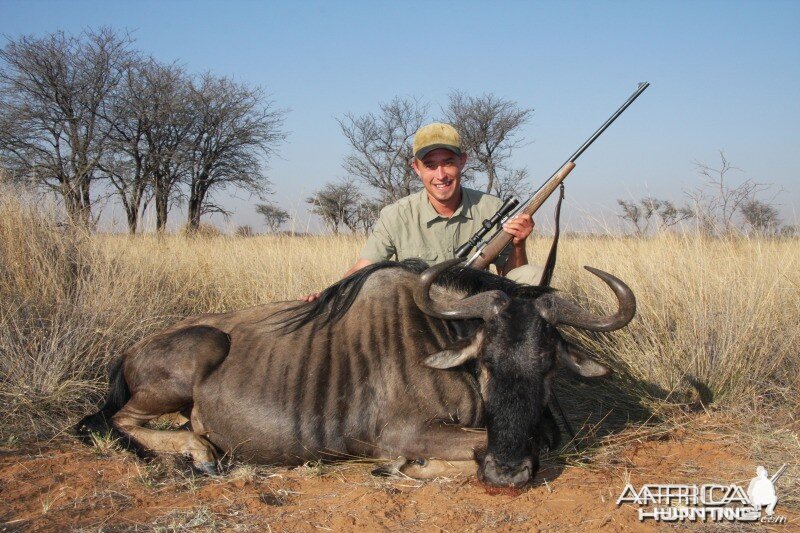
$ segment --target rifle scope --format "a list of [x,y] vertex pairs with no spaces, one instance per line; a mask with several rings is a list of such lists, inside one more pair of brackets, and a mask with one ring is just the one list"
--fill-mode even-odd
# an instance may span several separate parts
[[505,200],[498,211],[491,217],[482,221],[482,227],[464,244],[456,250],[455,257],[461,258],[466,257],[471,249],[479,243],[492,228],[496,225],[510,212],[519,204],[519,200],[512,196]]

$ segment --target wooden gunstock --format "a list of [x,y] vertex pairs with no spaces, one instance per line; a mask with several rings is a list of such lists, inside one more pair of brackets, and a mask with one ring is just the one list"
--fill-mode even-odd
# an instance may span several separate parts
[[[575,167],[575,162],[568,161],[537,191],[531,199],[517,214],[524,213],[532,216],[559,186],[567,176]],[[467,264],[475,268],[486,268],[502,251],[511,241],[513,237],[501,229],[491,238],[487,244],[481,251],[480,255]]]

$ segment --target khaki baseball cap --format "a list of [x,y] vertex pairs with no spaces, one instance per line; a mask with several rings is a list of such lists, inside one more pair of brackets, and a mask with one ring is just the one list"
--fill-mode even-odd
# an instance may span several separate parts
[[422,127],[415,133],[413,144],[413,150],[414,156],[418,159],[424,158],[428,153],[439,148],[443,148],[451,151],[458,155],[462,155],[460,137],[458,133],[452,125],[444,123],[432,123]]

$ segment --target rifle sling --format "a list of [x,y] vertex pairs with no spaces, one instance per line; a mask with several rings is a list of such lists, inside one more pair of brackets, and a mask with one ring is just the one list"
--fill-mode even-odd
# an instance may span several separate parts
[[560,185],[559,197],[555,212],[555,231],[553,239],[539,284],[541,286],[549,286],[553,277],[557,256],[557,250],[560,233],[560,216],[562,201],[564,198],[564,185],[562,181]]
[[[554,272],[557,256],[557,250],[560,233],[560,215],[562,202],[565,188],[563,182],[560,185],[559,197],[555,212],[555,229],[554,236],[541,279],[539,283],[540,286],[549,286]],[[577,445],[576,434],[566,414],[560,404],[557,398],[554,390],[552,390],[549,403],[559,414],[571,438],[572,445],[577,449]]]

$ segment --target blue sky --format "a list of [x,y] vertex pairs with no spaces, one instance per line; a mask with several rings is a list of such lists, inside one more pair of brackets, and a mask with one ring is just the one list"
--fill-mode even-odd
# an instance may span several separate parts
[[[797,158],[800,143],[800,1],[634,2],[163,2],[0,1],[0,33],[8,37],[106,25],[134,31],[137,48],[166,61],[178,60],[193,72],[210,71],[265,88],[279,107],[290,109],[285,126],[291,135],[269,167],[276,202],[297,214],[297,230],[318,227],[307,216],[303,199],[319,186],[345,176],[340,164],[349,150],[334,118],[347,113],[367,113],[396,95],[420,97],[436,111],[453,88],[472,94],[490,92],[535,109],[532,121],[521,132],[529,142],[513,154],[514,166],[527,166],[538,187],[634,89],[637,82],[647,80],[652,86],[581,158],[567,182],[566,218],[576,228],[595,216],[613,220],[617,198],[636,199],[648,195],[683,202],[681,190],[699,184],[694,161],[717,165],[721,148],[732,163],[744,171],[732,177],[771,183],[785,222],[800,223],[800,183]],[[235,212],[230,223],[261,226],[253,207],[257,200],[242,195],[225,201]]]

